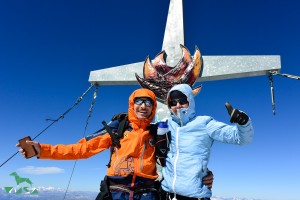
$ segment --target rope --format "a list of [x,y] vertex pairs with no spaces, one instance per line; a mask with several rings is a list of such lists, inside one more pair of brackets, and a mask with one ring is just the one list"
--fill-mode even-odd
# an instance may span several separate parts
[[[86,131],[88,126],[89,120],[91,116],[95,102],[96,98],[97,98],[98,86],[97,84],[96,86],[93,97],[90,107],[88,114],[84,131],[82,138],[86,135]],[[75,160],[71,174],[71,176],[70,176],[66,191],[65,192],[63,200],[65,199],[70,185],[73,175],[77,162],[77,160]]]
[[[93,82],[90,87],[79,97],[73,105],[74,106],[72,106],[64,112],[61,116],[54,120],[48,119],[45,120],[50,120],[53,122],[49,125],[38,134],[31,140],[33,140],[40,136],[43,133],[55,123],[59,121],[61,119],[65,117],[65,115],[69,113],[75,106],[79,104],[84,97],[95,84]],[[0,165],[0,167],[1,167],[16,155],[17,155],[19,151],[18,151],[15,153],[4,162]]]

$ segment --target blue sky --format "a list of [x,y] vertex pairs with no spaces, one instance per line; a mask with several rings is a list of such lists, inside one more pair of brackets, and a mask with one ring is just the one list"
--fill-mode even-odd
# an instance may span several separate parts
[[[0,164],[17,151],[15,145],[19,139],[27,135],[33,137],[51,123],[45,118],[55,119],[65,112],[90,85],[88,81],[90,71],[143,61],[148,55],[153,59],[161,50],[169,2],[156,0],[106,1],[64,1],[50,0],[42,1],[32,0],[28,1],[0,1],[0,87],[1,91],[0,106],[0,132],[2,136]],[[224,105],[226,101],[248,113],[254,123],[255,135],[253,143],[242,147],[218,143],[214,144],[209,167],[215,174],[213,192],[214,196],[252,198],[272,200],[281,199],[295,200],[300,198],[299,147],[299,121],[300,81],[277,76],[274,77],[276,109],[277,114],[273,117],[269,83],[267,75],[227,80],[204,82],[202,91],[196,98],[198,115],[211,115],[219,121],[230,122]],[[299,2],[295,0],[260,1],[254,0],[236,1],[238,0],[218,1],[189,0],[184,2],[185,45],[192,53],[196,44],[204,56],[223,55],[281,55],[282,73],[300,75],[300,68],[298,59],[300,50],[300,23]],[[16,170],[22,177],[30,177],[35,187],[40,186],[67,187],[74,161],[55,161],[31,159],[27,160],[18,155],[0,168],[0,187],[14,185],[14,179],[8,175]],[[36,140],[42,143],[58,144],[76,143],[83,135],[92,95],[91,91],[81,103],[72,110],[68,115],[45,132]],[[113,114],[127,110],[128,97],[138,85],[131,86],[100,86],[95,106],[87,130],[87,135],[100,128],[102,119],[108,121]],[[70,186],[70,190],[97,191],[100,181],[105,173],[109,152],[104,152],[89,159],[78,161]]]

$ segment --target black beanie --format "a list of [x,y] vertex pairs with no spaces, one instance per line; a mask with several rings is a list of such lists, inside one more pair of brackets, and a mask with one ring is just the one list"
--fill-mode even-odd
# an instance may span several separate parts
[[179,99],[185,99],[183,98],[187,99],[187,96],[181,92],[177,90],[175,90],[171,92],[169,96],[170,98],[170,100]]

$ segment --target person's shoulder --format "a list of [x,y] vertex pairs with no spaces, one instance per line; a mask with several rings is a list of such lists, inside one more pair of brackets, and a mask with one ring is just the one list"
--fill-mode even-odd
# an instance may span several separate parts
[[[86,136],[85,137],[86,141],[90,140],[96,137],[106,135],[104,134],[108,134],[107,130],[104,127],[94,133],[90,135]],[[108,125],[112,132],[116,132],[118,129],[120,123],[119,120],[116,119],[111,121],[106,125]]]
[[214,119],[210,116],[201,115],[199,116],[198,116],[194,119],[196,120],[204,123],[208,123],[210,121]]

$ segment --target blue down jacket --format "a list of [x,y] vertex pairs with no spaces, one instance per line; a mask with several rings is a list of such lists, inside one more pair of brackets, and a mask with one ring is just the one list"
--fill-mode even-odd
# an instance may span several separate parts
[[218,141],[223,143],[243,145],[251,142],[253,137],[253,131],[252,124],[250,119],[245,125],[229,125],[219,122],[208,116],[196,116],[195,111],[195,102],[191,87],[186,84],[181,84],[174,87],[169,91],[168,96],[172,90],[179,90],[187,96],[189,103],[189,108],[182,108],[178,110],[180,118],[176,116],[171,112],[171,119],[168,120],[168,125],[171,132],[170,145],[170,149],[167,155],[166,164],[162,171],[163,176],[162,187],[165,191],[188,197],[200,198],[207,197],[211,197],[212,193],[206,186],[202,184],[202,179],[207,173],[207,169],[211,148],[214,141]]

